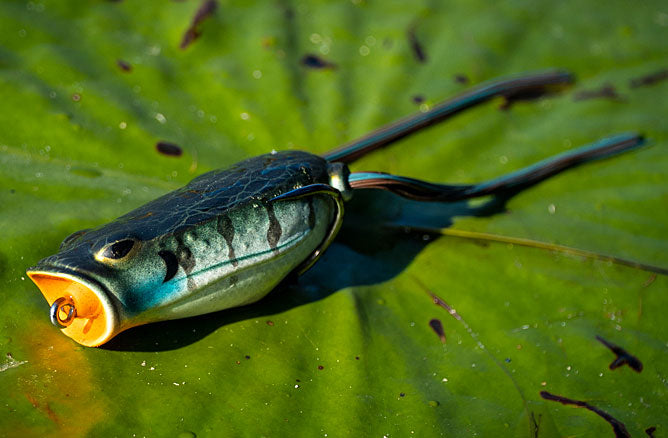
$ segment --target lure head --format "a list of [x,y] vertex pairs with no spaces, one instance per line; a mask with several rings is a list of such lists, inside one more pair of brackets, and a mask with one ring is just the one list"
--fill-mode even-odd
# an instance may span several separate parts
[[123,330],[132,326],[133,303],[122,291],[132,290],[137,292],[161,283],[165,275],[162,261],[159,257],[152,257],[151,245],[146,245],[141,238],[125,233],[114,232],[109,228],[117,228],[116,223],[93,230],[78,232],[64,240],[58,253],[44,259],[27,271],[28,276],[35,282],[51,307],[51,321],[67,335],[83,345],[94,346],[101,345]]
[[[37,285],[51,307],[51,320],[67,335],[85,346],[101,345],[120,332],[135,325],[196,315],[252,303],[263,297],[287,275],[317,257],[331,241],[340,224],[342,210],[340,201],[335,201],[345,187],[346,168],[331,167],[322,157],[300,152],[282,152],[251,158],[229,168],[202,175],[186,186],[165,195],[101,227],[75,233],[64,240],[58,253],[42,260],[27,273]],[[331,189],[332,194],[319,192],[305,196],[279,199],[284,195],[303,187],[317,185],[338,186],[342,189]]]

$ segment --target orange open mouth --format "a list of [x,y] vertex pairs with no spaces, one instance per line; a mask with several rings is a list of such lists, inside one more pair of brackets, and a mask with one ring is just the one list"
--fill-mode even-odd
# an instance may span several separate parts
[[28,275],[31,279],[37,285],[51,307],[51,316],[52,322],[60,327],[63,333],[85,346],[98,346],[106,342],[116,334],[117,319],[114,308],[104,293],[92,285],[87,285],[85,281],[67,274],[29,271]]

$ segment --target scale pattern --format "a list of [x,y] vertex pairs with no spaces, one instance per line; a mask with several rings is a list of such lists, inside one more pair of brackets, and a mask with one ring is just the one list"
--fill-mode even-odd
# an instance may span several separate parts
[[299,187],[311,184],[328,182],[327,162],[319,156],[299,151],[284,151],[255,157],[234,164],[230,167],[206,173],[194,179],[187,185],[146,204],[107,224],[69,239],[61,249],[61,253],[80,245],[85,245],[95,249],[125,237],[133,237],[145,241],[170,234],[177,234],[196,225],[203,223],[250,202],[257,202],[265,204],[274,197]]

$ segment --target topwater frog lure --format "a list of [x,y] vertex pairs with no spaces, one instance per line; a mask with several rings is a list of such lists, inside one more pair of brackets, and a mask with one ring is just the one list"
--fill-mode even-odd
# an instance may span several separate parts
[[314,264],[336,235],[342,223],[345,202],[357,188],[378,188],[388,190],[404,197],[425,201],[452,202],[480,196],[512,193],[580,163],[613,155],[644,144],[642,137],[635,134],[621,134],[559,155],[494,180],[474,185],[443,185],[377,172],[350,173],[346,165],[374,149],[384,146],[473,106],[498,96],[514,99],[570,84],[573,75],[562,71],[549,71],[485,83],[426,111],[398,121],[321,156],[299,151],[283,151],[250,158],[225,169],[208,172],[194,179],[190,183],[100,227],[75,232],[63,241],[58,253],[42,260],[27,272],[49,303],[51,321],[69,337],[86,346],[100,346],[120,332],[136,325],[202,314],[252,303],[262,298],[291,273],[301,274]]

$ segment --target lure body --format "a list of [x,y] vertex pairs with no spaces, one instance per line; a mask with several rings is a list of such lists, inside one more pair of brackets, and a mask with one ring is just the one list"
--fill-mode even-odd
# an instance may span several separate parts
[[288,151],[254,157],[226,169],[209,172],[195,179],[185,186],[151,202],[99,228],[75,233],[63,242],[59,253],[44,259],[28,272],[31,278],[51,294],[63,296],[72,295],[79,317],[63,330],[85,345],[99,345],[121,331],[133,326],[160,320],[187,317],[251,303],[261,299],[291,272],[299,268],[322,244],[340,219],[338,204],[332,195],[325,193],[275,200],[279,196],[303,187],[330,183],[329,171],[334,167],[318,156],[303,152]]
[[299,151],[278,152],[248,159],[226,169],[209,172],[196,178],[186,186],[153,201],[101,227],[77,232],[65,239],[58,253],[41,261],[27,273],[39,287],[51,307],[51,319],[64,333],[83,345],[98,346],[129,327],[156,321],[186,317],[252,303],[262,298],[290,273],[301,274],[313,264],[332,241],[340,227],[343,216],[343,201],[349,199],[354,189],[368,188],[389,190],[400,196],[423,201],[452,202],[482,196],[509,196],[551,176],[582,163],[611,156],[643,145],[643,138],[636,134],[621,134],[559,155],[490,181],[467,185],[445,185],[377,172],[350,173],[344,164],[498,95],[508,99],[571,83],[574,78],[568,72],[552,71],[487,83],[437,105],[430,110],[398,121],[321,156]]

